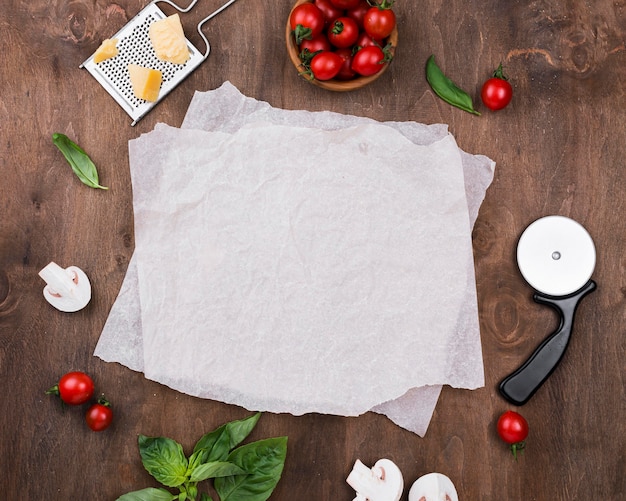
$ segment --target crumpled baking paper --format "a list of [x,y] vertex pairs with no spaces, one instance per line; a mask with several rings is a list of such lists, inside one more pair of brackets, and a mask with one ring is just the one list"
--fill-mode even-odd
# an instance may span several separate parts
[[194,96],[181,130],[159,124],[154,131],[129,143],[135,214],[136,248],[123,284],[94,353],[104,360],[119,362],[155,380],[189,394],[240,405],[249,409],[298,414],[309,412],[358,415],[369,410],[385,414],[397,424],[424,436],[443,384],[461,388],[476,388],[484,385],[470,231],[493,173],[494,163],[486,157],[469,155],[458,148],[445,126],[395,122],[384,123],[329,112],[285,111],[243,96],[227,82],[219,89]]

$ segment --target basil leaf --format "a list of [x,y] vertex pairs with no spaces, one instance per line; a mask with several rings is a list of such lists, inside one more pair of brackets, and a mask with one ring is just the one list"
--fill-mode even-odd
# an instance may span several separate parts
[[201,496],[201,501],[213,501],[211,497],[208,495],[204,493],[202,493]]
[[141,490],[130,492],[119,497],[116,501],[172,501],[178,498],[178,496],[172,494],[164,489],[158,488],[146,488]]
[[282,474],[287,450],[287,437],[277,437],[247,444],[232,451],[227,460],[233,462],[249,473],[245,475],[240,475],[216,478],[214,482],[215,489],[219,496],[221,501],[265,501],[270,497]]
[[191,472],[189,482],[199,482],[211,478],[245,474],[245,470],[235,464],[224,461],[211,461],[195,467]]
[[465,91],[456,86],[454,82],[444,75],[440,68],[436,65],[434,55],[431,55],[427,61],[426,68],[426,77],[428,82],[435,93],[443,100],[449,104],[463,110],[476,115],[481,115],[474,109],[472,99]]
[[158,481],[162,484],[168,487],[177,487],[183,484],[187,479],[188,460],[185,456],[181,445],[175,441],[165,437],[147,437],[141,434],[138,440],[140,453],[143,465],[148,472]]
[[227,423],[221,426],[215,430],[203,436],[195,445],[191,461],[195,464],[196,460],[201,463],[224,460],[232,449],[242,442],[250,433],[256,425],[260,417],[261,413],[257,413],[247,418]]
[[95,165],[85,151],[81,149],[78,145],[69,139],[65,134],[55,133],[52,136],[54,145],[60,150],[70,165],[77,176],[84,184],[93,188],[108,190],[108,187],[100,186],[98,173]]

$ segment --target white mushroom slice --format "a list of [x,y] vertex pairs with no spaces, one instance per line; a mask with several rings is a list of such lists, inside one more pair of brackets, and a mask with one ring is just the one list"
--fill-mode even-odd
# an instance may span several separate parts
[[89,302],[91,298],[91,286],[88,277],[80,268],[73,266],[64,269],[55,263],[51,262],[39,272],[39,275],[47,284],[43,291],[44,298],[53,306],[59,310],[65,312],[75,312],[85,307]]
[[402,474],[398,467],[391,461],[387,459],[379,459],[371,469],[357,459],[351,472],[347,478],[347,482],[356,492],[356,496],[353,501],[399,501],[402,494],[404,485]]
[[454,485],[450,479],[445,475],[438,473],[429,473],[417,479],[413,484],[409,492],[408,501],[458,501],[458,496]]

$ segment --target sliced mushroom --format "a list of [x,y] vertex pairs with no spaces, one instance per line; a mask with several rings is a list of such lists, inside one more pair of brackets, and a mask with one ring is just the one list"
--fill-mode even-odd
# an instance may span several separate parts
[[87,276],[80,268],[73,266],[64,269],[55,263],[51,262],[39,272],[39,276],[47,283],[43,290],[43,294],[46,300],[53,306],[63,312],[75,312],[85,307],[89,302],[91,298],[91,285]]
[[458,501],[458,496],[454,485],[450,479],[445,475],[438,473],[429,473],[417,479],[413,484],[409,492],[408,501]]
[[356,492],[356,496],[353,501],[399,501],[402,494],[404,485],[402,473],[396,465],[391,461],[387,459],[379,459],[371,469],[357,459],[351,472],[347,478],[347,482]]

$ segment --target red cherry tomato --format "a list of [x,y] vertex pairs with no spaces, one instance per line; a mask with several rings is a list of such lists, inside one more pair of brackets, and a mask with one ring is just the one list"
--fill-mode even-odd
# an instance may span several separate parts
[[481,98],[486,107],[494,111],[502,109],[508,105],[512,99],[513,90],[511,85],[503,74],[502,65],[500,64],[497,70],[494,72],[493,76],[484,83],[481,90]]
[[339,9],[346,10],[351,9],[357,6],[360,1],[361,0],[330,0],[333,5],[337,8]]
[[320,51],[331,51],[331,45],[327,38],[325,34],[322,33],[308,40],[307,39],[303,40],[299,47],[301,52],[308,48],[309,53],[314,53]]
[[378,46],[382,47],[382,42],[373,39],[365,32],[361,32],[356,42],[355,41],[355,46],[359,47]]
[[320,10],[323,14],[325,21],[326,25],[329,25],[333,21],[344,14],[343,10],[335,7],[330,0],[315,0],[314,3]]
[[92,397],[94,390],[94,384],[92,379],[86,373],[75,371],[63,375],[57,384],[50,389],[45,393],[50,394],[58,395],[65,404],[72,405],[80,405],[86,402]]
[[352,68],[357,74],[364,76],[369,76],[378,73],[384,67],[385,55],[382,49],[377,46],[370,46],[359,49],[353,57]]
[[106,429],[111,425],[113,418],[113,412],[109,403],[106,399],[102,398],[88,409],[85,416],[86,422],[90,429],[96,432],[102,431]]
[[325,24],[325,20],[322,12],[317,6],[309,2],[296,6],[293,10],[290,16],[290,26],[294,34],[298,46],[303,39],[311,38],[319,34],[323,31]]
[[365,15],[370,8],[370,6],[367,0],[360,0],[356,7],[353,8],[346,11],[346,15],[354,19],[359,27],[360,31],[364,29],[363,22]]
[[525,418],[518,413],[513,411],[505,411],[499,418],[497,424],[497,431],[499,436],[505,443],[509,444],[514,457],[517,457],[517,451],[523,449],[525,445],[525,441],[529,432],[529,427]]
[[353,46],[359,35],[359,31],[358,26],[355,20],[349,17],[344,16],[337,19],[329,25],[327,33],[329,42],[334,46],[338,48],[347,48]]
[[364,29],[372,38],[381,40],[388,37],[396,26],[396,17],[394,12],[390,8],[372,7],[366,13],[363,21]]
[[335,77],[339,72],[343,63],[342,57],[334,52],[329,51],[325,51],[319,53],[313,57],[310,64],[310,68],[315,79],[322,81],[329,80]]
[[351,68],[353,55],[352,54],[352,49],[348,48],[341,48],[343,49],[338,49],[334,52],[343,58],[343,63],[340,70],[336,76],[337,80],[351,80],[356,76],[356,72]]

